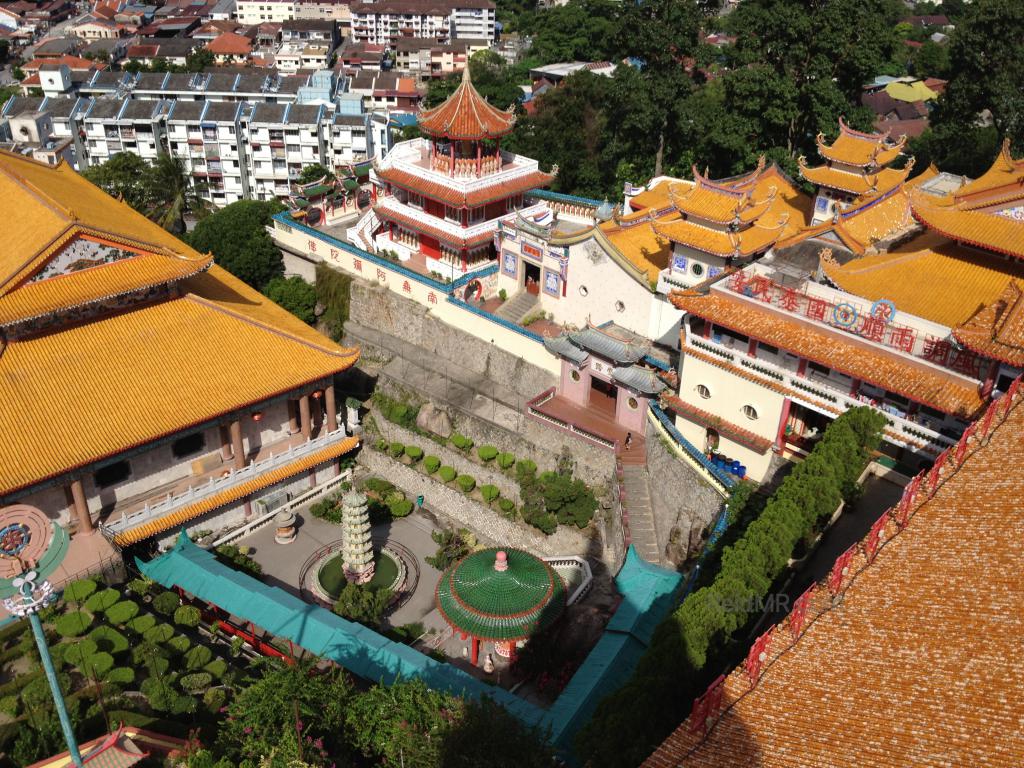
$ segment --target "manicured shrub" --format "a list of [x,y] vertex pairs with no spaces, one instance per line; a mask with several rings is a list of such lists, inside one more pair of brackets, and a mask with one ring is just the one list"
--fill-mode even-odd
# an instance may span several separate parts
[[395,488],[394,484],[381,478],[375,477],[370,477],[365,483],[366,490],[377,494],[385,494]]
[[238,547],[228,544],[219,546],[215,550],[215,555],[219,561],[233,568],[256,578],[260,578],[262,574],[262,566],[250,556],[251,549],[247,547]]
[[437,456],[431,455],[427,455],[423,461],[424,467],[428,473],[432,474],[438,471],[438,470],[441,465],[441,461]]
[[533,517],[527,522],[539,529],[546,535],[551,535],[557,529],[558,521],[556,517],[549,513],[544,513]]
[[383,500],[386,505],[390,505],[405,500],[406,497],[403,491],[397,489],[388,493]]
[[405,446],[405,455],[409,457],[414,463],[420,460],[423,456],[423,450],[417,446],[410,446]]
[[498,455],[498,449],[492,445],[483,445],[478,448],[477,453],[480,459],[485,462],[493,461]]
[[74,581],[66,586],[63,591],[63,596],[66,601],[74,603],[80,603],[88,599],[97,590],[98,586],[95,580],[86,578]]
[[109,653],[101,652],[97,652],[84,658],[83,662],[79,667],[85,674],[91,677],[102,678],[114,667],[114,659]]
[[154,610],[163,615],[169,615],[173,614],[180,604],[180,599],[177,593],[169,591],[165,591],[155,597],[152,604]]
[[444,464],[438,471],[440,479],[445,483],[448,483],[455,479],[457,472],[453,467]]
[[388,507],[393,518],[401,518],[409,515],[412,511],[414,505],[412,501],[403,498],[394,502],[389,503]]
[[319,519],[323,519],[336,524],[341,522],[341,509],[340,498],[337,496],[331,496],[315,503],[310,506],[310,513],[315,517]]
[[472,476],[463,474],[458,476],[456,480],[457,485],[463,493],[469,493],[476,487],[476,480]]
[[184,690],[192,693],[200,691],[208,687],[213,677],[208,672],[194,672],[183,676],[179,679],[179,683]]
[[383,438],[379,438],[376,443],[376,449],[382,452],[387,451],[389,445],[387,440]]
[[155,582],[145,578],[138,578],[128,582],[127,587],[132,593],[140,597],[143,597],[151,593],[155,586]]
[[175,633],[173,627],[168,624],[159,624],[146,631],[143,635],[144,640],[150,643],[166,643]]
[[472,439],[459,433],[456,432],[451,435],[450,440],[453,445],[460,450],[467,451],[471,449],[474,443]]
[[537,467],[536,463],[528,459],[523,459],[516,462],[516,475],[521,478],[527,476],[533,475],[537,472]]
[[88,630],[92,623],[92,618],[89,614],[82,612],[70,612],[58,618],[55,624],[56,631],[63,637],[77,637],[82,635]]
[[124,652],[128,650],[131,645],[125,635],[110,626],[100,626],[89,633],[88,638],[96,643],[98,650],[110,653],[116,655]]
[[203,705],[207,712],[214,715],[219,714],[221,708],[223,708],[227,700],[227,694],[225,690],[221,688],[210,688],[203,694]]
[[20,706],[20,698],[16,695],[8,695],[0,698],[0,712],[4,713],[13,718],[19,714]]
[[174,612],[174,623],[180,625],[193,628],[199,625],[201,614],[199,609],[193,606],[181,606]]
[[398,458],[402,456],[405,450],[405,447],[403,443],[395,441],[390,443],[389,448],[389,455],[393,458]]
[[514,465],[516,460],[514,454],[506,452],[498,453],[497,462],[498,466],[502,469],[508,469]]
[[62,645],[56,647],[63,648],[61,657],[64,663],[79,667],[83,664],[83,659],[98,652],[99,648],[98,643],[90,638],[85,638],[76,642]]
[[486,484],[480,487],[481,494],[485,502],[491,502],[498,498],[500,494],[499,490],[494,484]]
[[215,658],[203,667],[203,670],[210,673],[214,679],[220,679],[227,670],[227,664],[223,659]]
[[165,645],[174,652],[180,655],[185,653],[193,646],[188,638],[182,635],[175,635],[166,642]]
[[95,613],[105,611],[117,603],[120,597],[119,593],[113,589],[105,589],[91,595],[85,602],[85,609]]
[[137,634],[142,634],[156,625],[156,618],[151,614],[142,614],[128,621],[126,625],[128,629]]
[[105,676],[105,681],[122,685],[128,685],[134,682],[135,678],[135,671],[129,667],[113,667]]
[[515,512],[515,506],[514,502],[510,499],[506,498],[502,498],[498,500],[499,509],[507,515]]
[[200,669],[210,662],[213,656],[212,652],[207,646],[197,645],[190,649],[185,655],[184,660],[186,668],[191,671]]
[[130,600],[125,600],[116,603],[105,611],[105,615],[109,623],[118,626],[124,625],[139,613],[139,608],[138,604]]

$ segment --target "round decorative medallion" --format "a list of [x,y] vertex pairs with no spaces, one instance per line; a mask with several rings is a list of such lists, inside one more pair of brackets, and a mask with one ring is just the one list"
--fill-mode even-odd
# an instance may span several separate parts
[[872,304],[870,312],[872,318],[881,320],[887,323],[893,322],[896,314],[896,308],[892,301],[884,299],[879,299]]
[[846,328],[852,327],[857,321],[858,315],[856,308],[851,304],[844,302],[833,306],[832,316],[833,322],[837,325]]
[[17,557],[31,541],[31,534],[28,526],[22,523],[12,523],[0,529],[0,555],[7,557]]
[[52,536],[52,525],[44,513],[35,507],[18,503],[0,510],[0,579],[11,579],[19,575],[27,568],[34,567],[43,557],[49,547]]

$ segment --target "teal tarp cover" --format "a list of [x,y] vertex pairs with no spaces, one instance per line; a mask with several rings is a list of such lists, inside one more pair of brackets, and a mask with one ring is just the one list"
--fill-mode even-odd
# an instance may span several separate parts
[[308,604],[277,587],[270,586],[219,562],[213,554],[196,546],[183,531],[170,551],[148,562],[135,559],[142,574],[168,588],[178,587],[275,636],[283,638],[315,654],[332,660],[363,679],[389,684],[400,678],[418,677],[434,689],[475,697],[490,696],[523,722],[550,730],[553,744],[570,749],[572,736],[590,717],[599,700],[626,683],[648,643],[654,629],[671,607],[681,579],[680,574],[644,562],[631,546],[615,583],[624,598],[601,638],[550,710],[546,711],[501,688],[483,683],[454,666],[438,661],[320,607]]

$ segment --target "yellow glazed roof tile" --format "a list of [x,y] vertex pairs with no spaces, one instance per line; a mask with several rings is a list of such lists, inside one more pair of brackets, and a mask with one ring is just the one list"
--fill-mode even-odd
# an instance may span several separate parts
[[657,279],[659,272],[667,267],[671,258],[672,244],[668,239],[660,236],[646,223],[641,223],[630,226],[622,226],[611,221],[600,224],[600,229],[608,241],[632,264],[646,274],[648,281]]
[[920,190],[915,190],[910,193],[911,205],[915,218],[928,228],[957,241],[1020,259],[1024,258],[1024,222],[1010,217],[978,210],[963,209],[956,205],[953,197],[936,198]]
[[1024,292],[1019,282],[1010,282],[999,297],[981,310],[953,332],[954,337],[965,346],[979,353],[1018,367],[1024,366]]
[[826,166],[808,166],[804,158],[799,158],[800,174],[808,181],[817,185],[850,193],[856,195],[881,195],[905,181],[912,167],[910,162],[904,169],[884,168],[874,173],[854,173]]
[[895,160],[902,150],[906,137],[902,137],[894,143],[890,140],[888,132],[868,134],[851,129],[840,117],[839,123],[840,133],[830,146],[821,133],[816,138],[819,154],[824,158],[845,164],[863,167],[882,167]]
[[959,188],[953,195],[955,202],[965,208],[989,205],[1009,199],[1015,199],[1024,196],[1024,159],[1014,159],[1010,153],[1009,139],[1006,139],[992,166],[983,175]]

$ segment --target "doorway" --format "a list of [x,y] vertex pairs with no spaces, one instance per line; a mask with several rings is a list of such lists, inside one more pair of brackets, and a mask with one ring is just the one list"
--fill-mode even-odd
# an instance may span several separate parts
[[591,376],[591,387],[588,405],[613,419],[615,418],[617,394],[617,387],[613,384]]
[[534,295],[538,295],[540,288],[541,270],[539,266],[529,262],[524,259],[523,262],[524,285],[527,292]]

